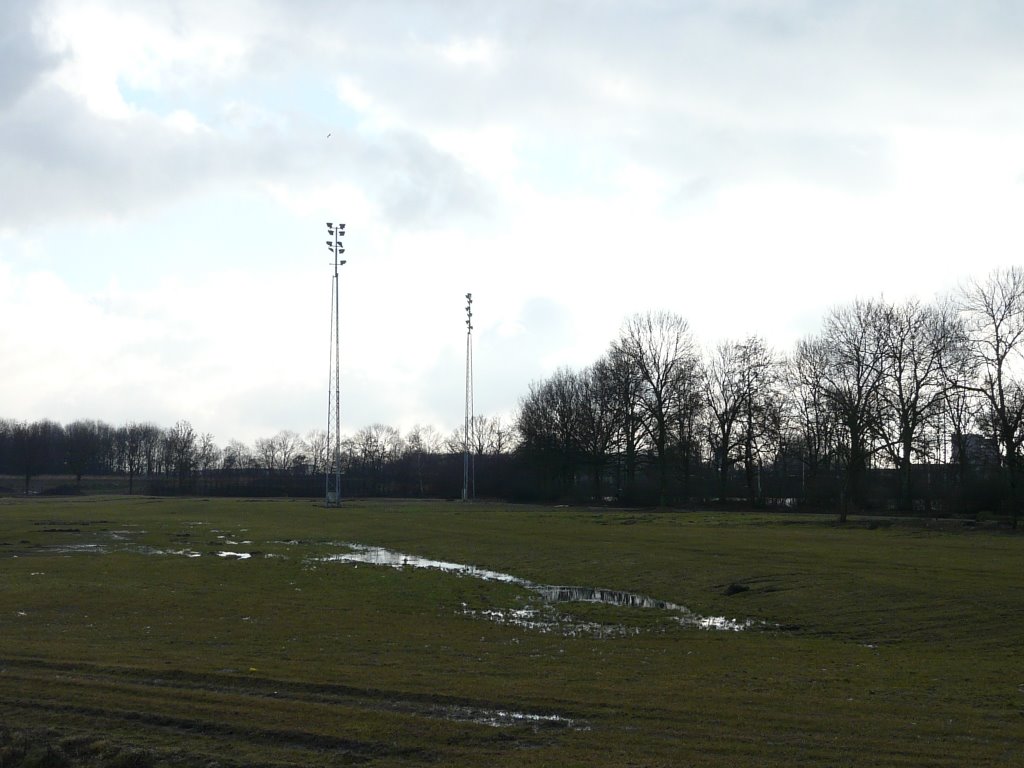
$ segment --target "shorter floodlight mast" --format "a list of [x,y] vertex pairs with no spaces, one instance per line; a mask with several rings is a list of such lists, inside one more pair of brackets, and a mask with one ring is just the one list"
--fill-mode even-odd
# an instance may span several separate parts
[[475,469],[471,455],[471,435],[474,420],[472,348],[472,294],[468,292],[465,296],[467,302],[466,307],[467,344],[466,349],[465,411],[464,434],[464,481],[462,499],[467,501],[475,497]]
[[328,417],[326,447],[329,457],[326,463],[325,492],[325,506],[341,506],[340,394],[340,348],[339,325],[340,312],[339,275],[338,269],[347,262],[339,258],[345,251],[342,241],[345,231],[345,224],[334,225],[328,221],[327,226],[328,233],[333,239],[327,241],[327,245],[333,256],[333,268],[331,338],[329,367]]

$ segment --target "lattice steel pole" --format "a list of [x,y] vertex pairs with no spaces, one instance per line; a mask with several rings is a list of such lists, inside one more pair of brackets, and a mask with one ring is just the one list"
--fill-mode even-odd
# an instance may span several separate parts
[[327,463],[325,481],[325,506],[340,506],[341,500],[340,395],[340,312],[339,267],[345,264],[345,260],[339,259],[345,250],[342,241],[345,231],[345,224],[334,225],[328,221],[327,226],[328,233],[333,239],[326,242],[333,256],[333,267],[331,337],[329,364],[328,410],[326,448],[331,457]]
[[471,456],[471,436],[474,422],[472,347],[472,294],[468,292],[465,296],[467,302],[466,307],[466,323],[467,329],[466,354],[465,395],[464,450],[464,469],[463,502],[475,497],[475,473]]

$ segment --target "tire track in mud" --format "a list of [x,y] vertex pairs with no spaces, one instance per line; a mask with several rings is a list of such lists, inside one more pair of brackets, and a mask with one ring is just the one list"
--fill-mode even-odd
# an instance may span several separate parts
[[428,718],[456,723],[468,723],[501,728],[528,728],[535,732],[553,732],[569,730],[590,730],[590,725],[582,718],[547,712],[521,712],[497,702],[436,694],[408,692],[397,693],[385,690],[328,683],[289,681],[227,673],[201,674],[177,670],[161,671],[144,668],[119,667],[19,658],[0,658],[0,689],[8,688],[19,680],[30,686],[44,685],[92,691],[103,688],[110,690],[113,699],[148,698],[155,704],[170,701],[163,692],[177,691],[197,698],[195,705],[226,704],[232,699],[312,706],[340,707],[363,711]]
[[276,729],[253,726],[235,725],[198,718],[186,718],[157,713],[47,701],[35,701],[24,699],[4,699],[3,709],[15,708],[24,711],[44,711],[51,714],[76,715],[87,719],[98,732],[108,732],[101,723],[117,723],[155,728],[173,736],[194,738],[203,737],[229,743],[243,741],[248,745],[266,745],[282,751],[299,751],[332,752],[332,759],[338,759],[350,764],[364,763],[383,758],[435,762],[439,757],[430,750],[419,748],[404,748],[381,742],[360,741],[332,735],[292,729]]

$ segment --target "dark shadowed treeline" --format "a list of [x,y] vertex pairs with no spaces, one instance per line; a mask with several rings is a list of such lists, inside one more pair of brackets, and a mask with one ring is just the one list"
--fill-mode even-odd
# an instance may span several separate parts
[[[681,315],[654,311],[628,318],[604,355],[584,370],[561,369],[528,387],[512,424],[481,416],[474,420],[469,446],[473,459],[474,496],[515,500],[668,505],[710,503],[838,509],[842,520],[851,509],[955,514],[1000,511],[1016,524],[1020,511],[1021,446],[1024,441],[1024,271],[1012,267],[965,285],[954,297],[930,303],[863,300],[829,310],[818,332],[802,339],[784,356],[756,335],[701,349]],[[65,425],[45,420],[36,422],[0,421],[0,474],[12,479],[6,492],[33,492],[34,477],[64,476],[58,491],[81,489],[83,476],[118,476],[129,493],[321,496],[329,449],[322,430],[301,435],[285,430],[247,445],[231,439],[223,448],[184,420],[168,428],[135,422],[115,427],[88,419]],[[444,436],[431,426],[417,426],[405,434],[388,425],[372,424],[347,437],[341,446],[344,496],[460,497],[462,491],[465,438],[461,427]]]
[[1024,271],[1013,267],[969,283],[953,298],[932,303],[864,300],[830,310],[819,332],[800,340],[787,357],[773,350],[757,335],[701,351],[681,316],[663,312],[632,316],[602,358],[583,371],[561,370],[530,387],[519,412],[520,456],[529,462],[545,495],[568,497],[614,498],[629,503],[687,504],[697,500],[741,501],[748,504],[835,507],[843,520],[850,508],[957,513],[1001,508],[1016,523],[1020,506],[1020,454],[1024,433],[1024,393],[1021,362],[1024,351]]
[[[25,422],[0,419],[0,493],[81,492],[84,477],[119,477],[118,488],[128,493],[299,496],[323,496],[327,451],[326,432],[316,430],[301,436],[287,429],[248,445],[233,439],[220,448],[209,433],[198,432],[188,421],[180,421],[168,429],[152,424],[131,423],[115,427],[101,421],[81,420],[64,425],[48,420]],[[434,428],[417,426],[404,435],[388,425],[371,424],[343,440],[341,458],[345,496],[373,496],[460,497],[463,480],[464,429],[443,436]],[[509,493],[504,481],[513,460],[514,434],[499,418],[475,417],[471,437],[476,495],[503,496]]]

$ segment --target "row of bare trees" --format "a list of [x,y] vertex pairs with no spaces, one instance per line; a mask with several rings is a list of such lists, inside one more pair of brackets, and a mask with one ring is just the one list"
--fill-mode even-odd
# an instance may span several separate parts
[[[752,504],[779,497],[847,507],[890,505],[910,511],[924,503],[955,506],[970,488],[977,505],[1003,505],[1016,523],[1019,514],[1024,414],[1024,270],[1013,266],[965,284],[954,295],[931,302],[863,299],[828,311],[818,331],[802,339],[784,356],[756,335],[701,349],[682,316],[669,312],[650,312],[629,317],[603,357],[583,370],[561,369],[528,387],[512,425],[495,418],[477,417],[470,432],[471,451],[481,462],[492,494],[523,498],[591,498],[666,504],[739,497]],[[167,429],[141,422],[116,427],[84,419],[65,426],[46,420],[31,423],[0,420],[0,475],[22,476],[26,492],[34,476],[47,473],[73,476],[115,474],[127,477],[129,490],[146,477],[148,490],[195,491],[199,478],[215,478],[224,492],[316,493],[316,481],[238,483],[230,478],[315,478],[325,473],[332,450],[322,430],[300,435],[287,429],[248,445],[232,439],[223,448],[184,420]],[[416,426],[404,434],[390,425],[372,424],[343,439],[341,460],[348,494],[451,495],[460,491],[464,429],[443,434],[431,426]]]
[[[149,491],[155,488],[165,492],[196,490],[198,479],[232,477],[315,477],[326,472],[329,453],[325,431],[313,430],[303,436],[286,429],[270,437],[258,438],[250,445],[232,439],[221,449],[210,433],[199,432],[185,419],[166,429],[150,423],[130,423],[117,427],[96,420],[78,420],[65,426],[46,419],[34,422],[0,420],[0,474],[23,478],[23,491],[29,492],[33,477],[49,475],[74,477],[75,487],[81,487],[82,476],[125,476],[129,493],[134,492],[137,479],[146,478]],[[465,449],[465,432],[459,428],[444,436],[432,426],[416,426],[404,435],[392,426],[374,423],[341,440],[342,471],[370,492],[380,492],[395,485],[403,472],[413,478],[401,477],[402,488],[414,487],[422,494],[436,484],[436,456],[462,454]],[[470,451],[479,456],[508,454],[514,447],[514,431],[497,417],[476,416],[470,431]],[[297,483],[273,487],[297,488]]]
[[96,420],[77,420],[65,426],[45,418],[34,423],[0,419],[0,474],[23,477],[25,492],[30,489],[32,478],[41,475],[70,475],[79,486],[84,475],[125,475],[132,493],[137,477],[170,474],[184,479],[195,472],[213,467],[220,454],[210,434],[200,434],[186,421],[180,421],[170,428],[163,429],[153,424],[131,422],[118,428]]
[[[709,495],[727,496],[739,477],[749,502],[763,497],[765,472],[801,477],[801,490],[823,477],[833,478],[833,496],[844,514],[849,505],[864,506],[871,495],[867,477],[897,473],[896,506],[913,509],[915,466],[955,466],[951,481],[964,482],[972,471],[985,467],[985,481],[1004,483],[999,495],[1016,522],[1024,435],[1024,271],[1013,266],[964,285],[955,295],[934,302],[863,300],[829,310],[819,332],[801,339],[789,356],[782,356],[756,335],[701,351],[682,316],[656,311],[630,317],[603,357],[584,371],[561,370],[532,385],[522,401],[517,422],[522,452],[551,486],[565,490],[589,481],[592,496],[645,497],[663,504]],[[648,492],[638,493],[638,472],[643,475]],[[714,473],[717,489],[708,489],[708,475]],[[789,483],[786,496],[799,495]],[[700,477],[699,492],[691,486]]]

